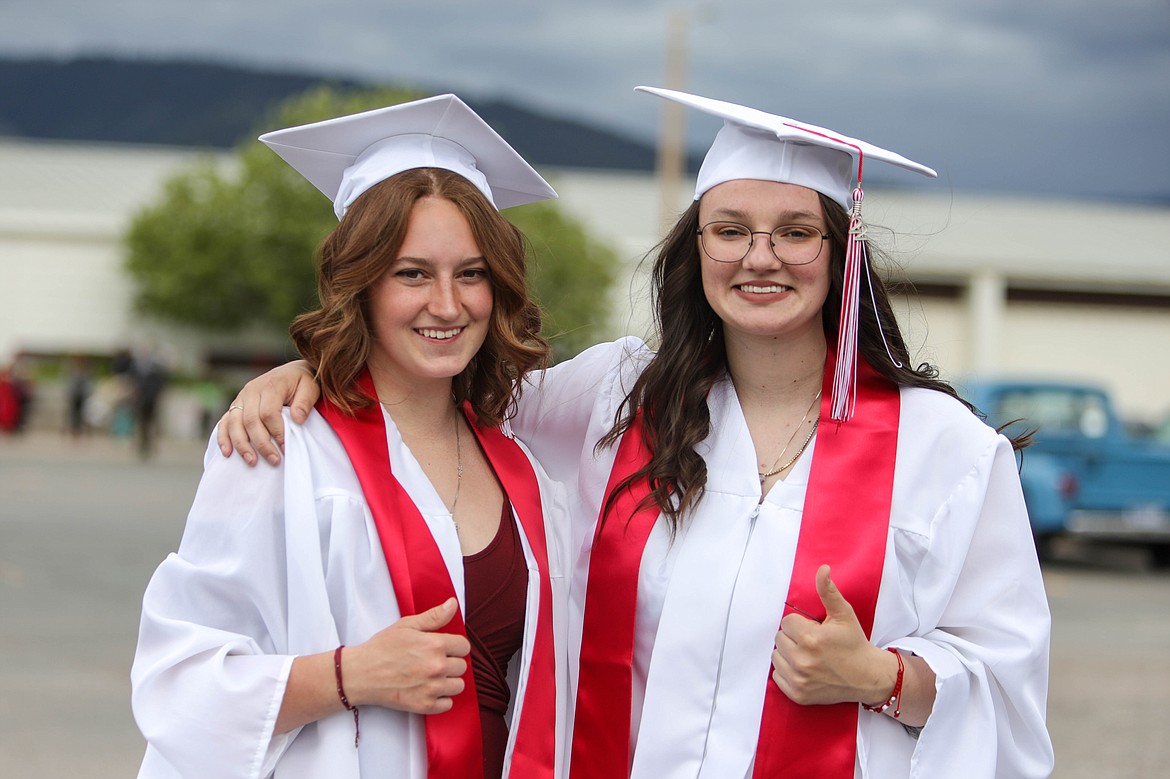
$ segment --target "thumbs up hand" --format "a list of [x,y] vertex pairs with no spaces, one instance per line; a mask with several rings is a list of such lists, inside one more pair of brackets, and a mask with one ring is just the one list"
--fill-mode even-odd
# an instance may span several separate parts
[[826,618],[820,623],[799,613],[791,613],[783,618],[772,655],[773,680],[790,699],[802,705],[836,703],[846,701],[873,702],[892,687],[897,671],[897,658],[869,643],[852,607],[832,581],[829,565],[822,565],[816,573],[816,589],[826,612]]
[[368,703],[420,714],[432,714],[447,711],[453,706],[452,698],[464,690],[463,675],[467,668],[470,645],[466,637],[440,631],[453,619],[459,605],[453,597],[420,614],[404,617],[358,646],[347,648],[343,659],[346,691],[353,704]]

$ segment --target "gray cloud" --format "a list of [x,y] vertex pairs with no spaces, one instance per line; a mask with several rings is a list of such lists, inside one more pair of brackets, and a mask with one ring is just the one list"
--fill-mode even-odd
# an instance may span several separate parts
[[[1164,139],[1170,132],[1170,4],[1163,0],[1028,0],[906,0],[896,3],[856,0],[794,6],[767,0],[723,0],[717,3],[610,0],[527,0],[490,4],[466,0],[385,3],[374,0],[275,0],[180,2],[176,0],[0,0],[0,56],[67,56],[84,53],[198,57],[451,89],[475,97],[509,97],[539,108],[652,137],[660,105],[631,91],[637,83],[663,84],[668,13],[687,11],[688,86],[695,92],[739,101],[840,130],[901,151],[940,169],[956,189],[999,189],[1113,196],[1170,195],[1170,153]],[[690,118],[693,142],[710,137],[713,124]]]

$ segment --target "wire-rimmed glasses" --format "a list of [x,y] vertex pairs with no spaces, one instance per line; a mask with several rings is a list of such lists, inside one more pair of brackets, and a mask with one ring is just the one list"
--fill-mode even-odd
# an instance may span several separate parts
[[696,231],[704,251],[712,260],[723,263],[734,263],[742,261],[751,250],[756,235],[769,235],[769,245],[774,255],[781,263],[789,265],[805,265],[816,260],[829,236],[818,228],[808,225],[795,224],[779,226],[770,232],[750,230],[747,226],[735,222],[717,221],[702,226]]

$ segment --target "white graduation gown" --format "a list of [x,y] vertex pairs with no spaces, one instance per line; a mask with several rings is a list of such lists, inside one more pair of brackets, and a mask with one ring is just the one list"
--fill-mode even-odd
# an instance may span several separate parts
[[[872,637],[875,645],[897,647],[923,657],[937,675],[937,700],[917,741],[890,716],[859,712],[856,777],[993,778],[1048,776],[1054,759],[1045,724],[1050,617],[1010,444],[952,398],[931,390],[903,389],[890,531]],[[705,496],[671,543],[665,520],[660,518],[647,543],[639,576],[632,699],[632,777],[650,779],[748,777],[752,768],[774,640],[788,588],[814,446],[810,446],[786,479],[772,487],[761,505],[754,448],[732,385],[725,379],[709,393],[713,433],[700,449],[709,467]],[[651,354],[639,340],[631,338],[594,348],[544,373],[525,394],[512,427],[555,478],[573,486],[573,542],[577,551],[571,587],[570,682],[575,689],[589,549],[616,448],[594,451],[595,442],[610,428],[617,407]]]
[[[284,735],[272,735],[293,658],[362,642],[400,618],[378,534],[354,470],[337,435],[315,410],[303,426],[291,423],[285,412],[286,448],[282,466],[248,468],[239,457],[222,458],[212,435],[201,480],[179,549],[159,566],[145,592],[138,647],[132,671],[134,716],[148,743],[139,777],[275,777],[318,778],[398,777],[423,779],[426,774],[424,722],[422,716],[371,706],[360,708],[361,744],[355,749],[353,715],[345,710]],[[384,414],[393,471],[431,528],[464,609],[463,559],[451,516],[388,417]],[[541,487],[552,586],[559,712],[565,710],[566,542],[561,536],[566,506],[564,492],[534,463]],[[513,713],[522,704],[535,633],[540,584],[535,559],[517,519],[529,573],[522,653],[511,664]],[[516,731],[511,732],[505,761],[508,765]],[[563,743],[564,722],[557,721],[558,745]]]

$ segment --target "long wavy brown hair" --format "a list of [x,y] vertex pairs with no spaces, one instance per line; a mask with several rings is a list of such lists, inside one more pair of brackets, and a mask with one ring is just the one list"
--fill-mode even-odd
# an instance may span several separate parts
[[325,240],[319,252],[318,288],[320,308],[296,317],[289,330],[298,352],[308,362],[327,399],[349,413],[374,401],[359,391],[355,383],[366,366],[372,343],[369,291],[398,255],[406,234],[409,217],[416,202],[428,196],[446,199],[455,205],[468,220],[474,238],[488,266],[493,295],[493,304],[486,338],[480,350],[452,383],[456,401],[469,400],[481,425],[497,426],[515,404],[520,392],[520,376],[547,363],[550,348],[540,333],[540,310],[528,293],[525,238],[466,178],[445,169],[421,168],[398,173],[367,190],[348,210],[339,224]]
[[[651,490],[644,502],[656,505],[675,527],[703,495],[707,478],[707,466],[695,447],[708,437],[712,427],[706,398],[712,386],[727,373],[722,321],[705,298],[701,275],[701,259],[696,236],[699,225],[699,201],[694,202],[659,245],[652,273],[652,301],[659,348],[619,407],[613,426],[597,446],[613,446],[640,412],[646,444],[652,453],[649,463],[618,485],[608,498],[604,512],[607,516],[617,494],[646,477]],[[957,398],[975,412],[948,383],[940,380],[937,368],[925,362],[914,368],[892,308],[887,287],[873,267],[873,258],[879,255],[871,245],[868,269],[878,310],[864,289],[860,297],[858,352],[876,371],[896,385],[929,388]],[[822,312],[822,324],[828,343],[836,343],[842,295],[849,216],[838,203],[820,194],[821,205],[830,238],[830,287]],[[900,365],[895,365],[887,355],[885,346]]]

